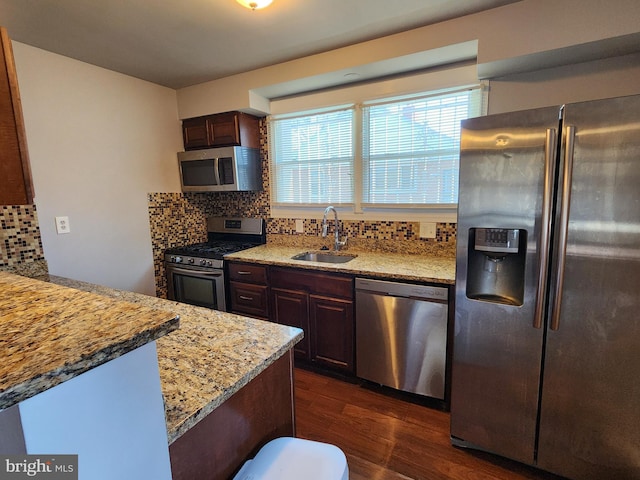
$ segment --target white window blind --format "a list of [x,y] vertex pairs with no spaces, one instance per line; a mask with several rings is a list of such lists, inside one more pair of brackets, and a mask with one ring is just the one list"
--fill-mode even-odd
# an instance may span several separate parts
[[460,120],[480,115],[482,104],[482,94],[481,87],[468,88],[399,101],[366,104],[363,108],[362,137],[362,202],[362,206],[437,205],[457,204],[458,195],[458,180],[460,133]]
[[353,130],[354,106],[333,111],[271,119],[269,132],[272,157],[272,201],[273,205],[337,204],[335,205],[353,203],[353,181],[354,147]]

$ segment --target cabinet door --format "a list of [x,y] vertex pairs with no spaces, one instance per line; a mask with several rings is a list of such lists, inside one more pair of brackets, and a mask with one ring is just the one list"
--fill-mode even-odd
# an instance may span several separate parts
[[310,360],[310,339],[309,316],[309,297],[306,292],[289,290],[277,288],[272,288],[273,310],[273,314],[272,319],[276,322],[285,325],[301,328],[304,332],[304,337],[294,348],[296,357],[301,358],[306,360]]
[[354,350],[354,317],[352,301],[329,298],[310,294],[310,321],[312,333],[311,357],[315,362],[320,363],[352,373],[355,371]]
[[204,148],[209,147],[209,141],[207,123],[206,117],[196,117],[198,118],[185,119],[182,124],[183,130],[183,138],[185,150]]
[[211,146],[219,146],[240,145],[240,135],[238,121],[238,115],[234,113],[226,113],[211,116],[208,122],[210,140]]
[[0,26],[0,135],[2,147],[0,151],[0,176],[2,183],[0,190],[0,205],[24,205],[33,203],[33,188],[19,91],[10,39],[5,29]]

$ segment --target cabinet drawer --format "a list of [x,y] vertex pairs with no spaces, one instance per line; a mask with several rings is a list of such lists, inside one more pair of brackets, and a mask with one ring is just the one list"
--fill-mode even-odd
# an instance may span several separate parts
[[229,279],[243,282],[256,283],[266,285],[267,283],[267,267],[259,265],[231,263],[229,266]]
[[272,267],[270,270],[270,283],[272,287],[277,287],[296,290],[303,290],[311,293],[333,297],[339,297],[349,300],[353,300],[353,278],[349,275],[327,273],[309,272],[288,268]]
[[261,317],[268,317],[268,287],[259,285],[246,284],[232,281],[230,285],[231,308],[233,312],[248,314]]

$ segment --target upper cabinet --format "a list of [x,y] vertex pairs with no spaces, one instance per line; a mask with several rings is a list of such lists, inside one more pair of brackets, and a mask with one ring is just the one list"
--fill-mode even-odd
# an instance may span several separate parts
[[2,181],[2,188],[0,188],[0,205],[23,205],[33,203],[34,195],[23,118],[20,98],[11,42],[5,28],[0,27],[1,44],[0,53],[0,148],[0,177]]
[[259,118],[242,112],[228,112],[182,120],[184,149],[190,150],[215,147],[232,146],[244,146],[254,148],[259,148]]

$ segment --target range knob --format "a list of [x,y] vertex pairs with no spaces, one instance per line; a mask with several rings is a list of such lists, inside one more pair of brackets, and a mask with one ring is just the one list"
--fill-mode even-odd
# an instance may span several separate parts
[[193,258],[189,258],[188,261],[189,264],[193,264],[194,263],[194,259]]
[[207,266],[212,266],[212,262],[213,261],[209,260],[205,263],[207,263]]
[[183,259],[181,258],[183,257],[177,256],[176,257],[172,257],[172,261],[174,261],[176,263],[181,263]]
[[206,266],[207,262],[206,260],[202,259],[201,259],[199,263],[200,263],[201,266]]

